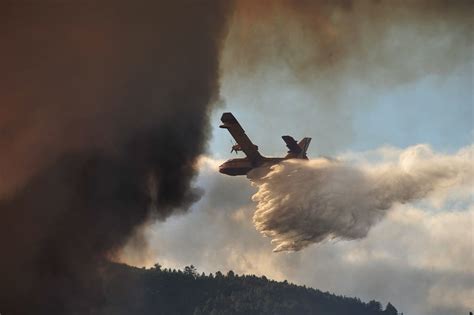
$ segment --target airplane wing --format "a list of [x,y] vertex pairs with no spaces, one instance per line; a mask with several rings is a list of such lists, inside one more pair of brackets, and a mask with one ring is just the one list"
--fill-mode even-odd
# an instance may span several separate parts
[[253,144],[246,134],[244,130],[240,125],[235,117],[231,113],[227,112],[222,115],[221,120],[223,124],[219,127],[222,128],[228,129],[228,130],[232,136],[239,145],[242,150],[253,163],[263,158],[258,151],[258,147]]
[[289,153],[293,153],[297,154],[301,153],[302,149],[298,144],[293,137],[286,135],[287,136],[282,136],[282,138],[285,142],[289,150],[288,154]]

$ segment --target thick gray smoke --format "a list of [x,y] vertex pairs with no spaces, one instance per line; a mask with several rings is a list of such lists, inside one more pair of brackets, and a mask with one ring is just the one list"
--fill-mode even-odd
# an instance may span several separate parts
[[366,80],[376,84],[386,84],[390,86],[415,79],[430,73],[445,73],[451,71],[457,66],[469,61],[471,57],[473,22],[471,18],[473,6],[472,1],[464,0],[453,1],[437,0],[398,1],[380,0],[289,1],[283,0],[262,1],[238,0],[235,6],[233,24],[226,44],[228,45],[224,61],[231,72],[250,72],[269,71],[269,66],[289,67],[295,79],[302,79],[300,84],[312,84],[313,78],[334,88],[336,92],[341,79],[354,78]]
[[204,150],[208,132],[208,115],[212,102],[218,95],[218,71],[220,46],[226,30],[227,5],[218,1],[182,2],[156,1],[5,1],[0,6],[0,44],[2,48],[0,98],[0,246],[1,250],[0,313],[9,314],[98,314],[105,301],[105,294],[102,290],[102,267],[150,217],[164,219],[177,211],[183,211],[200,196],[190,183],[196,172],[195,161]]
[[474,179],[473,146],[462,150],[454,155],[442,155],[433,153],[428,146],[420,145],[405,149],[396,160],[389,163],[347,163],[340,161],[325,159],[318,159],[307,161],[287,161],[272,167],[269,173],[262,178],[253,180],[259,191],[251,198],[258,204],[253,218],[256,228],[264,235],[270,237],[275,245],[274,251],[297,251],[311,244],[331,239],[356,239],[365,237],[373,225],[381,219],[394,204],[410,202],[447,189],[471,187]]

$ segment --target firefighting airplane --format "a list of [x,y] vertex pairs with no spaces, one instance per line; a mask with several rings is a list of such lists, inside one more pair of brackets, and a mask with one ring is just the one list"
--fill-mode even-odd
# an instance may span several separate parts
[[232,113],[228,112],[222,115],[221,120],[223,124],[220,127],[228,130],[237,143],[232,146],[231,153],[241,151],[245,153],[246,157],[233,159],[228,160],[219,166],[219,172],[230,176],[243,175],[247,175],[248,172],[255,168],[263,166],[270,166],[279,163],[284,160],[291,159],[308,159],[306,153],[311,140],[311,138],[307,137],[303,138],[298,144],[293,137],[287,135],[282,137],[286,144],[289,150],[287,155],[284,157],[265,157],[260,154],[257,146],[252,143],[239,123]]

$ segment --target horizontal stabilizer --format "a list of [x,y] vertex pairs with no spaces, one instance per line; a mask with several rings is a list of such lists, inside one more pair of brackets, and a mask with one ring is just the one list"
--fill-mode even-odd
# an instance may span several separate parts
[[297,154],[301,153],[302,149],[298,144],[294,138],[290,136],[286,135],[284,136],[282,136],[282,138],[285,142],[289,150],[288,153],[293,153]]
[[284,140],[286,144],[289,149],[287,156],[285,158],[289,159],[293,158],[300,159],[307,159],[307,157],[306,152],[308,148],[311,141],[311,138],[307,137],[303,138],[298,144],[293,137],[286,135],[287,136],[282,136],[283,141]]

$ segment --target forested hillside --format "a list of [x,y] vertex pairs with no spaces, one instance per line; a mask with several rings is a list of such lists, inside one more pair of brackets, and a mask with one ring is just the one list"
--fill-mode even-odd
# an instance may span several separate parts
[[184,271],[163,269],[157,264],[154,268],[142,269],[119,264],[112,264],[105,267],[103,274],[105,278],[105,292],[106,299],[98,312],[100,314],[220,314],[292,314],[351,315],[397,315],[397,310],[389,303],[384,311],[379,302],[375,301],[365,303],[358,299],[339,296],[313,289],[284,282],[278,282],[251,275],[240,276],[235,274],[231,271],[224,275],[220,272],[208,275],[203,274],[199,275],[193,266],[185,267]]

